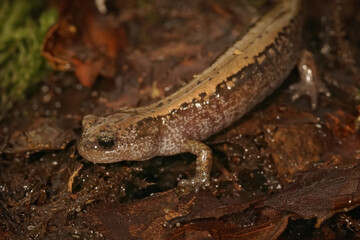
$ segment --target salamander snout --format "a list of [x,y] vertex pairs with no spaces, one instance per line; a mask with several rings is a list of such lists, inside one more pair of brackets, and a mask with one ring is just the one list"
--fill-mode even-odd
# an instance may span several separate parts
[[83,118],[82,125],[82,133],[77,146],[80,155],[90,161],[98,163],[109,163],[127,160],[134,161],[139,161],[151,158],[157,155],[159,151],[159,122],[155,119],[152,118],[140,119],[136,116],[120,114],[115,114],[105,117],[100,117],[92,115],[88,115]]

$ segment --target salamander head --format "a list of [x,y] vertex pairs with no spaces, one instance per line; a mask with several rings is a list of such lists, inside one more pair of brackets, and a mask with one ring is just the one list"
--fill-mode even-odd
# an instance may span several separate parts
[[89,115],[85,116],[82,122],[82,134],[78,146],[78,150],[81,156],[90,161],[98,163],[109,163],[127,160],[134,161],[139,161],[151,158],[158,154],[159,147],[159,143],[158,139],[159,135],[159,127],[156,120],[151,118],[140,120],[132,115],[120,113],[122,114],[115,114],[105,117],[97,117],[93,115]]

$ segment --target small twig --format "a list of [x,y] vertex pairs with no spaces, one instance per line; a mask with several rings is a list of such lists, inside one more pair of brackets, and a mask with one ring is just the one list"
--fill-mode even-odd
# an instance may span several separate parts
[[234,178],[232,174],[216,160],[215,159],[214,164],[222,174],[225,178],[226,179],[230,180],[235,190],[239,192],[243,191],[243,189],[241,185],[239,183],[234,181]]
[[74,172],[70,175],[68,183],[68,185],[67,189],[69,193],[72,193],[72,186],[75,178],[78,174],[81,169],[82,169],[83,165],[84,164],[79,163],[81,164],[77,164],[75,167],[75,168]]

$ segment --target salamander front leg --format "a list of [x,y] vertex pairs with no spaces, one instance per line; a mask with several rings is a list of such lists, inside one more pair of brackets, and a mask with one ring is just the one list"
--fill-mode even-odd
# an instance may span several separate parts
[[182,144],[182,148],[186,151],[191,153],[197,156],[196,161],[196,172],[194,177],[187,179],[181,180],[178,184],[179,187],[190,187],[197,191],[202,187],[206,187],[210,185],[210,173],[212,166],[212,152],[210,148],[202,142],[191,140],[184,140]]

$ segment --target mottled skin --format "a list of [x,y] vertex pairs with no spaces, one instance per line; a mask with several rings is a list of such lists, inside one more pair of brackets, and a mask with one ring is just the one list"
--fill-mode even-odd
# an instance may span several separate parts
[[200,142],[224,128],[240,118],[275,90],[286,78],[298,60],[300,51],[301,39],[302,19],[299,13],[300,9],[300,0],[282,0],[276,7],[263,17],[237,42],[221,56],[207,69],[197,76],[187,85],[168,97],[154,104],[144,107],[133,109],[126,109],[105,117],[98,117],[91,115],[85,116],[83,120],[83,132],[78,147],[80,154],[88,160],[99,163],[111,163],[125,160],[136,161],[146,160],[158,155],[172,155],[184,152],[190,152],[197,155],[197,164],[195,178],[180,181],[180,185],[191,185],[196,189],[209,184],[212,161],[211,151],[209,147]]

